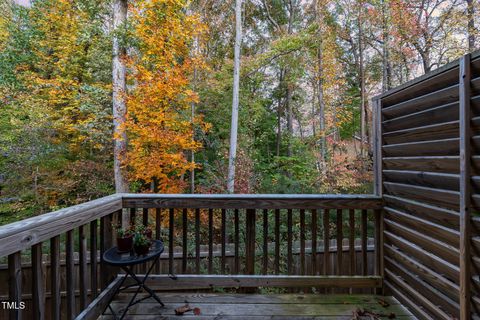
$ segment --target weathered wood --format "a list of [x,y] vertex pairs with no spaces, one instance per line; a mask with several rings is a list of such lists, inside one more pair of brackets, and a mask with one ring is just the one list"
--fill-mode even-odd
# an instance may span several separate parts
[[42,244],[40,243],[32,246],[31,259],[32,257],[32,309],[33,319],[38,320],[42,320],[46,318],[45,311],[45,282],[44,284],[45,276],[45,270],[42,259]]
[[437,173],[420,171],[402,170],[384,170],[383,173],[386,181],[400,183],[423,186],[426,187],[450,190],[455,191],[459,191],[459,174]]
[[318,220],[317,214],[317,210],[313,209],[311,213],[311,221],[312,241],[312,246],[311,244],[312,249],[311,253],[312,257],[311,261],[312,267],[312,275],[316,275],[318,274],[317,269],[317,218]]
[[[21,256],[21,252],[17,252],[8,256],[8,274],[9,278],[8,282],[9,296],[9,302],[15,302],[16,306],[20,306],[20,302],[22,301],[22,275]],[[22,309],[18,308],[16,309],[11,309],[9,312],[9,320],[21,320],[23,317],[23,313]]]
[[324,252],[323,259],[324,257],[323,265],[324,269],[323,270],[323,275],[325,276],[330,274],[330,262],[329,255],[330,247],[329,249],[330,239],[330,235],[329,214],[329,210],[325,209],[323,213],[323,236],[324,248]]
[[454,246],[459,246],[459,232],[455,230],[448,228],[442,226],[429,221],[401,211],[399,210],[388,207],[385,207],[385,209],[388,214],[389,219],[396,222],[401,224],[411,229],[416,229],[416,230],[425,234],[433,233],[436,239],[451,245]]
[[432,236],[426,235],[417,231],[418,230],[407,228],[407,227],[393,221],[385,218],[384,221],[386,228],[390,231],[419,246],[445,260],[453,264],[457,264],[459,257],[459,251],[456,247],[440,242]]
[[51,320],[59,320],[61,317],[61,298],[60,265],[60,237],[56,236],[50,240],[50,266],[51,270],[50,274],[51,308]]
[[417,201],[389,195],[384,195],[385,202],[387,207],[395,208],[401,211],[409,212],[417,217],[421,218],[454,230],[458,230],[459,224],[459,215],[456,211],[438,207],[438,206],[431,205]]
[[427,156],[425,157],[383,157],[383,165],[384,169],[391,170],[415,170],[419,171],[442,172],[455,174],[459,172],[459,156]]
[[[374,210],[375,227],[374,231],[375,247],[375,267],[374,274],[383,278],[384,274],[384,265],[383,242],[384,244],[383,237],[383,212],[380,210]],[[380,294],[384,292],[376,292]]]
[[[113,214],[106,215],[101,218],[101,238],[100,236],[101,253],[102,257],[105,251],[113,247],[113,238],[112,221]],[[108,284],[111,280],[113,276],[113,272],[114,272],[113,268],[109,266],[102,262],[101,269],[101,287],[102,289],[106,288]]]
[[120,195],[113,195],[85,203],[23,220],[6,225],[0,227],[0,257],[5,256],[18,251],[27,249],[34,245],[44,241],[47,241],[53,237],[62,234],[71,229],[86,224],[95,219],[120,209],[122,204]]
[[[424,125],[424,126],[410,128],[397,130],[384,133],[383,138],[386,144],[395,144],[408,142],[437,140],[438,139],[449,139],[458,137],[459,123],[458,121],[448,121],[450,122],[445,122],[433,124]],[[454,112],[455,110],[451,111]]]
[[414,128],[458,120],[458,101],[438,106],[422,111],[383,121],[381,126],[384,130],[384,134],[395,131]]
[[246,270],[246,274],[251,275],[255,274],[255,254],[256,238],[255,233],[256,215],[256,211],[253,209],[247,209],[246,216],[246,245],[245,243],[246,249],[245,258]]
[[275,213],[275,252],[274,271],[277,276],[279,274],[280,266],[280,210],[276,208]]
[[213,269],[213,209],[209,209],[208,212],[208,230],[209,234],[208,239],[208,273],[212,275]]
[[300,275],[305,275],[305,212],[302,208],[300,211]]
[[433,314],[434,314],[437,320],[438,319],[451,320],[451,316],[444,312],[440,308],[418,292],[400,278],[387,269],[385,273],[389,280],[399,288],[405,292],[410,296],[414,297],[418,304],[418,301]]
[[107,307],[109,302],[110,302],[119,287],[120,287],[122,278],[121,277],[117,277],[89,304],[87,308],[83,309],[81,313],[77,317],[76,319],[81,320],[93,320],[98,318]]
[[457,84],[431,92],[425,94],[408,100],[405,100],[394,105],[389,106],[382,109],[382,113],[385,117],[392,118],[411,113],[422,111],[431,107],[448,103],[458,100],[458,84]]
[[425,250],[411,242],[404,239],[385,229],[384,235],[387,241],[385,242],[394,245],[399,248],[410,256],[413,257],[424,265],[427,266],[436,272],[440,274],[444,274],[457,283],[459,278],[459,268],[455,265],[448,262]]
[[[161,238],[162,213],[162,209],[158,208],[156,208],[155,213],[155,239],[157,240],[161,240],[162,236]],[[160,261],[158,261],[154,268],[154,272],[157,274],[161,273],[160,272]]]
[[187,252],[188,246],[188,242],[187,244],[188,238],[188,213],[187,209],[183,209],[182,212],[182,230],[183,228],[182,234],[183,238],[182,245],[182,273],[187,273],[187,266],[188,250]]
[[98,229],[97,224],[97,220],[95,220],[90,223],[90,275],[91,279],[90,286],[92,300],[96,297],[98,292],[97,267],[97,235]]
[[460,94],[460,106],[459,110],[460,126],[460,204],[459,212],[460,216],[460,252],[459,256],[460,276],[460,320],[466,320],[471,318],[471,294],[470,289],[471,283],[470,260],[470,242],[471,233],[470,229],[471,191],[471,183],[470,179],[471,175],[471,144],[472,134],[470,124],[471,117],[470,112],[470,82],[471,78],[470,61],[470,55],[465,55],[460,61],[460,77],[459,82]]
[[173,241],[174,237],[174,209],[170,207],[169,212],[169,274],[173,275],[174,273],[174,267],[173,263],[174,253],[174,245]]
[[450,209],[456,210],[458,208],[459,200],[459,192],[448,190],[439,189],[396,183],[384,182],[384,186],[387,191],[392,195],[400,197],[404,197],[408,199],[415,200],[422,202],[422,201]]
[[341,209],[337,209],[336,214],[336,235],[337,255],[337,260],[336,267],[337,275],[341,275],[342,273],[343,263],[343,216],[342,211]]
[[264,208],[263,213],[263,267],[262,272],[263,274],[267,274],[268,270],[268,210]]
[[350,261],[350,265],[349,269],[350,275],[355,275],[356,273],[356,261],[355,256],[356,258],[355,245],[355,210],[351,209],[349,211],[349,249]]
[[292,275],[293,273],[293,265],[292,246],[292,234],[293,220],[292,213],[292,209],[288,209],[287,212],[287,271],[288,275]]
[[391,283],[387,280],[385,280],[385,284],[386,288],[392,292],[395,297],[403,304],[407,306],[410,311],[420,319],[434,320],[418,303],[418,301],[412,301],[412,299],[406,295],[396,286],[392,283]]
[[87,304],[87,292],[88,288],[87,269],[87,241],[84,226],[80,226],[78,229],[79,253],[79,278],[80,300],[80,309],[83,310]]
[[362,261],[361,265],[362,271],[362,275],[366,276],[368,272],[367,257],[367,237],[368,239],[367,230],[367,212],[366,210],[362,210],[361,215],[361,250]]
[[[67,312],[66,316],[69,320],[75,318],[75,283],[74,274],[75,276],[74,267],[74,233],[72,229],[66,233],[66,292]],[[105,223],[101,223],[101,231],[103,231],[105,227]],[[102,274],[104,274],[104,263],[102,263]],[[102,245],[103,241],[101,241],[101,248],[105,249]],[[101,240],[103,239],[104,233],[102,233]],[[105,220],[102,218],[102,222]],[[103,253],[101,252],[101,253],[103,257]]]
[[451,139],[446,139],[426,141],[414,142],[409,142],[396,144],[384,145],[382,148],[383,154],[388,157],[409,156],[448,156],[457,155],[459,151],[459,138],[453,138]]
[[[300,276],[293,275],[289,276],[265,275],[178,275],[174,278],[164,275],[152,275],[146,282],[147,285],[156,290],[183,290],[194,289],[217,288],[246,288],[269,287],[281,287],[285,288],[298,287],[316,287],[339,288],[347,288],[351,287],[358,288],[374,288],[381,287],[382,283],[382,278],[375,276]],[[127,279],[126,284],[131,283]]]
[[221,274],[225,274],[226,254],[226,210],[222,208],[221,213]]
[[235,274],[238,274],[240,270],[240,258],[239,254],[240,240],[239,235],[240,237],[239,222],[239,213],[238,209],[234,209],[234,224],[235,240],[234,238],[235,246],[235,258],[234,264],[235,264],[234,268]]
[[453,317],[458,318],[459,304],[448,297],[434,287],[425,282],[414,273],[413,273],[394,261],[394,260],[387,257],[386,260],[386,269],[405,280],[410,286],[434,303],[439,306],[447,312]]
[[382,172],[383,168],[382,161],[382,153],[383,137],[382,133],[383,129],[382,126],[381,101],[378,99],[374,99],[374,111],[373,115],[374,119],[373,121],[374,131],[374,135],[373,139],[374,143],[374,159],[373,163],[374,169],[374,194],[382,197],[383,191],[383,183]]
[[200,272],[200,209],[196,209],[195,212],[195,271],[198,275]]
[[169,194],[122,194],[124,208],[134,207],[139,208],[201,208],[224,209],[317,209],[321,208],[342,209],[379,209],[383,205],[380,197],[372,195],[288,195],[282,194],[278,195],[268,194],[245,195],[235,194],[220,195],[178,194],[173,195]]

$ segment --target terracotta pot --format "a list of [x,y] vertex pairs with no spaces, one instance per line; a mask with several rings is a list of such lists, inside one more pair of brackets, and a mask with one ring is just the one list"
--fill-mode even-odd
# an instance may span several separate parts
[[151,240],[153,235],[153,233],[152,229],[146,229],[144,232],[144,234],[147,238]]
[[137,245],[134,246],[134,250],[137,255],[144,255],[148,254],[150,248],[150,244],[146,245],[139,246]]
[[126,237],[120,238],[117,237],[117,247],[118,251],[123,252],[128,252],[132,250],[133,244],[133,236],[131,235]]

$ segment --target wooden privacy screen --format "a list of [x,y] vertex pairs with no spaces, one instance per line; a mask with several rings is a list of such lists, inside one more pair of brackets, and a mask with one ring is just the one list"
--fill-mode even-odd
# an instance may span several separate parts
[[385,206],[384,233],[384,265],[385,287],[420,318],[447,319],[458,318],[467,319],[480,314],[480,288],[478,278],[478,271],[480,267],[480,221],[479,217],[480,197],[480,52],[477,52],[384,94],[374,99],[376,122],[377,194],[383,194]]

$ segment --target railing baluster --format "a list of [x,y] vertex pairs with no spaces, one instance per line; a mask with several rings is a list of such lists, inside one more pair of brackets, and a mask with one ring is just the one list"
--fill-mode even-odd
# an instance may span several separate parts
[[323,227],[324,255],[324,259],[323,274],[326,275],[330,275],[330,270],[329,266],[330,264],[329,257],[329,253],[330,249],[329,246],[330,242],[329,239],[330,237],[329,232],[330,228],[329,223],[329,210],[325,209],[323,213]]
[[59,320],[61,316],[61,308],[60,267],[60,238],[61,237],[57,236],[50,239],[50,269],[51,301],[51,320]]
[[246,212],[246,274],[252,275],[255,274],[255,251],[256,239],[255,235],[256,219],[256,213],[255,209],[247,209]]
[[33,319],[45,319],[45,285],[44,287],[45,272],[42,259],[42,242],[32,246],[31,256],[32,258],[32,301]]
[[[72,230],[66,232],[66,290],[67,312],[67,319],[75,319],[75,286],[74,275],[75,271],[74,266],[74,242],[73,235],[74,231]],[[102,231],[105,227],[104,223],[101,226]],[[103,262],[101,265],[104,266]]]
[[144,226],[147,226],[148,224],[148,220],[149,216],[148,212],[148,208],[143,208],[142,211],[142,222]]
[[235,274],[238,274],[240,269],[239,249],[239,213],[238,209],[234,209],[234,232],[235,240],[234,238],[235,246],[235,257],[234,264],[235,266],[234,270]]
[[[156,240],[160,240],[161,238],[161,210],[160,208],[156,208],[155,213],[155,238]],[[156,274],[160,274],[160,268],[161,262],[159,258],[155,266],[155,272]]]
[[97,228],[98,230],[97,224],[97,220],[93,220],[90,224],[90,262],[91,284],[91,300],[95,299],[97,295],[98,291],[97,268]]
[[367,210],[362,210],[361,215],[361,233],[362,263],[362,275],[367,275],[368,270],[367,261]]
[[221,213],[221,274],[225,274],[226,253],[226,210],[222,208]]
[[312,236],[311,249],[312,269],[312,275],[317,275],[317,211],[318,210],[314,209],[312,211],[311,218]]
[[342,269],[343,265],[343,220],[342,209],[337,209],[336,212],[336,221],[337,233],[336,237],[337,247],[337,275],[341,275],[343,271]]
[[208,273],[212,275],[213,269],[213,209],[210,208],[208,211],[208,224],[209,236],[208,253],[209,257],[208,262]]
[[[113,246],[112,239],[112,220],[113,214],[108,214],[110,215],[102,216],[100,226],[101,232],[100,245],[101,253],[101,259],[103,259],[103,253],[107,250]],[[101,265],[101,288],[102,290],[106,288],[111,280],[113,275],[113,271],[111,267],[102,262]]]
[[[21,255],[21,251],[12,254],[8,256],[9,287],[9,302],[15,302],[18,307],[22,299],[22,278]],[[15,309],[10,309],[9,314],[10,320],[22,320],[22,309],[17,308]]]
[[196,274],[200,274],[200,209],[196,209],[195,212],[195,237],[196,255],[195,253],[196,261]]
[[136,221],[135,222],[136,218],[136,208],[131,208],[130,211],[130,224],[133,225],[134,225]]
[[263,213],[263,270],[263,274],[267,274],[268,272],[268,210],[264,208]]
[[280,267],[280,210],[276,208],[275,213],[275,263],[274,270],[276,275],[280,274],[279,273]]
[[79,274],[80,282],[79,280],[80,298],[80,307],[82,311],[87,304],[87,292],[88,288],[87,281],[87,242],[85,234],[84,226],[80,226],[78,230],[79,230],[78,234],[79,246]]
[[300,213],[300,273],[301,275],[305,275],[305,210],[301,208]]
[[356,273],[355,268],[356,270],[355,251],[355,210],[350,208],[349,213],[349,243],[350,265],[350,275],[355,275]]
[[174,242],[173,244],[174,238],[174,208],[170,208],[169,213],[169,272],[172,276],[174,273],[174,263],[173,265],[174,259]]
[[288,209],[287,212],[287,270],[289,275],[293,275],[293,266],[292,247],[292,227],[293,223],[292,218],[292,209]]
[[183,237],[182,246],[182,273],[186,273],[187,269],[187,265],[188,251],[187,253],[188,245],[187,243],[188,239],[188,226],[187,228],[188,222],[188,212],[186,208],[182,210],[182,221],[183,219],[182,226],[183,230],[182,233]]
[[[383,216],[381,210],[374,210],[375,218],[375,275],[383,277]],[[378,287],[377,294],[383,294],[383,289]]]

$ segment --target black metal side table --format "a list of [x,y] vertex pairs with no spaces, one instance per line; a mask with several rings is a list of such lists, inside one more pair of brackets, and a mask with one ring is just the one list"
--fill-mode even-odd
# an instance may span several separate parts
[[[131,252],[123,253],[118,252],[117,247],[114,247],[104,252],[103,261],[113,266],[119,267],[125,271],[125,274],[121,281],[120,285],[109,303],[108,307],[112,312],[114,319],[123,319],[130,307],[142,301],[152,297],[163,307],[163,303],[153,290],[146,286],[145,283],[149,275],[164,249],[163,241],[157,240],[153,240],[150,250],[146,255],[138,256]],[[138,287],[121,316],[118,318],[113,309],[111,308],[110,303],[117,294],[126,289],[138,286]],[[133,266],[152,260],[154,261],[147,271],[143,279],[139,279],[133,271]],[[134,300],[142,288],[149,293],[149,295],[140,299]],[[130,276],[135,282],[135,283],[122,288],[123,282]]]

